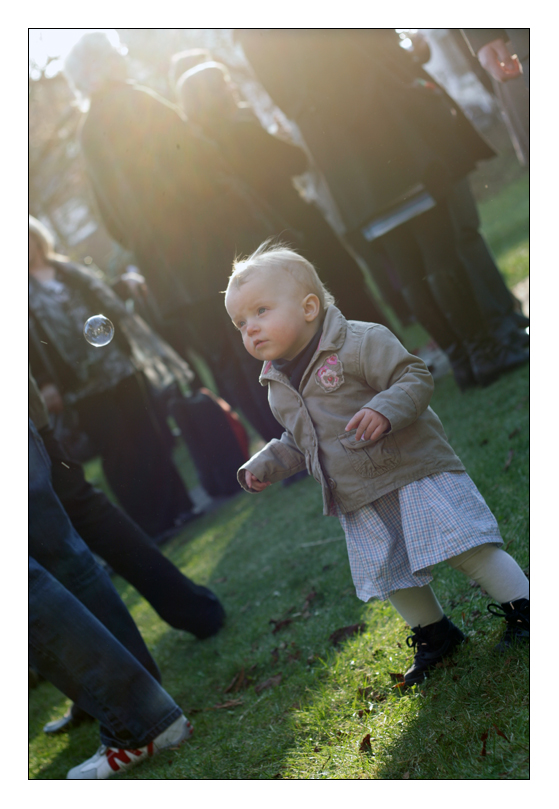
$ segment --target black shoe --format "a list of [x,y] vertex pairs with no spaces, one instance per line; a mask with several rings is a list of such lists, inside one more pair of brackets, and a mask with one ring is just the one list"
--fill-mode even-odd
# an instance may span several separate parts
[[93,721],[93,717],[79,707],[74,703],[64,716],[60,719],[47,723],[42,730],[47,734],[52,735],[67,731],[82,724],[85,721]]
[[467,344],[468,351],[473,372],[475,376],[477,383],[484,387],[493,383],[504,373],[512,370],[529,361],[529,353],[522,348],[506,345],[501,345],[487,341],[480,341]]
[[441,620],[425,627],[420,626],[412,628],[413,635],[409,636],[406,640],[408,646],[415,649],[414,664],[405,672],[404,679],[406,685],[410,686],[422,682],[428,671],[440,661],[451,655],[455,648],[466,640],[462,632],[445,616]]
[[469,358],[468,353],[460,343],[456,342],[444,350],[449,360],[456,383],[462,392],[477,385],[476,379]]
[[519,644],[525,644],[529,642],[529,600],[524,598],[515,601],[501,604],[489,604],[487,608],[490,613],[499,617],[504,617],[506,624],[506,629],[499,643],[495,646],[495,650],[502,653]]

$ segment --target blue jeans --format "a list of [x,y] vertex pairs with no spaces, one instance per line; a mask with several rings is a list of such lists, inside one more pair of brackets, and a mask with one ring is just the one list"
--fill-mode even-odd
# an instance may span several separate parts
[[131,749],[145,746],[182,715],[182,711],[162,687],[137,660],[82,603],[33,558],[29,556],[29,638],[30,662],[38,671],[84,710],[99,720],[101,742],[107,746]]
[[102,743],[112,746],[144,746],[181,715],[180,709],[161,687],[159,671],[130,615],[106,573],[102,570],[71,524],[52,488],[50,474],[50,461],[34,425],[29,422],[29,639],[31,663],[43,675],[87,712],[100,720]]

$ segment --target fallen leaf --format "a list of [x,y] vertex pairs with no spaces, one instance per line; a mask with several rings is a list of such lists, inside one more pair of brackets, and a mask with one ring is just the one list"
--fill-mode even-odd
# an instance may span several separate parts
[[329,636],[329,640],[335,645],[339,645],[344,640],[359,632],[364,632],[366,628],[366,623],[360,623],[340,628],[336,630]]
[[279,651],[277,647],[276,647],[271,651],[271,655],[274,663],[277,663],[279,659]]
[[367,686],[363,688],[358,688],[358,692],[362,697],[366,698],[370,696],[374,692],[374,688],[371,686]]
[[321,748],[317,746],[314,749],[313,747],[313,752],[317,753],[318,752],[319,752]]
[[282,679],[282,672],[276,675],[271,677],[255,686],[255,692],[259,693],[264,690],[278,685]]
[[274,627],[272,631],[272,635],[276,633],[293,622],[291,618],[287,618],[282,620],[277,621],[272,618],[269,623],[273,623]]
[[362,740],[359,747],[359,751],[364,753],[367,752],[372,752],[371,741],[370,734],[367,734]]
[[504,733],[494,724],[493,727],[498,735],[503,738],[508,742],[510,743],[510,741]]
[[[225,694],[230,693],[230,692],[235,693],[242,689],[246,689],[250,685],[252,684],[252,679],[246,676],[244,666],[243,666],[239,672],[235,675],[233,679],[224,691]],[[251,670],[255,667],[253,666]]]
[[480,755],[483,757],[487,756],[486,755],[486,745],[488,736],[488,732],[484,732],[481,736],[480,739],[482,740],[483,744],[482,750]]
[[223,703],[215,705],[206,710],[216,710],[237,707],[243,704],[243,699],[232,699]]
[[516,427],[508,436],[509,440],[511,439],[520,433],[521,431],[519,427]]
[[390,672],[389,675],[392,681],[395,682],[404,682],[404,674],[400,673]]
[[502,471],[507,471],[511,464],[514,454],[514,450],[509,450],[508,456]]

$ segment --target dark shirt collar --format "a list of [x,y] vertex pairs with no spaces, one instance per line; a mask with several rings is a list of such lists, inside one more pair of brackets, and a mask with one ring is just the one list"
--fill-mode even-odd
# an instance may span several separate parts
[[300,383],[307,367],[319,344],[322,334],[323,327],[321,326],[311,340],[303,350],[291,360],[281,359],[272,360],[272,366],[277,370],[286,375],[294,388],[298,389]]

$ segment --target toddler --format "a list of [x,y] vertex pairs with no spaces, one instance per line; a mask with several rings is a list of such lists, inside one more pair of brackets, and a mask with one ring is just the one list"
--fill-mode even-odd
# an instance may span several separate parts
[[345,532],[352,575],[359,599],[388,599],[413,630],[406,643],[415,650],[414,661],[404,678],[408,686],[422,681],[428,670],[465,640],[463,633],[446,617],[430,585],[432,566],[444,560],[477,582],[498,604],[490,604],[489,611],[505,618],[507,628],[497,648],[501,651],[529,637],[529,582],[517,563],[503,549],[497,522],[447,440],[441,422],[429,405],[435,384],[424,362],[407,351],[389,330],[378,324],[345,320],[314,268],[304,257],[284,246],[264,243],[247,259],[235,262],[225,295],[225,306],[249,353],[264,362],[260,382],[268,387],[270,408],[285,430],[280,440],[273,439],[238,471],[239,482],[248,492],[259,492],[271,484],[307,469],[322,487],[324,515],[337,515]]

